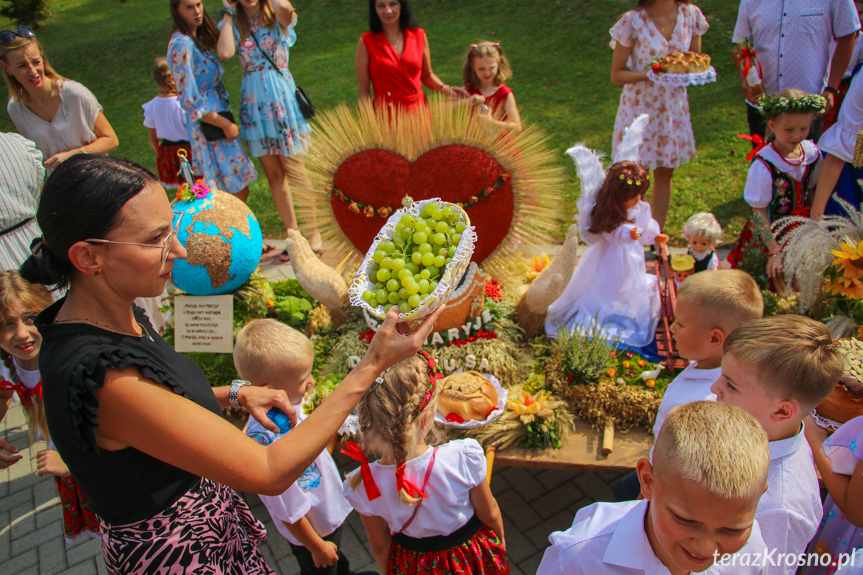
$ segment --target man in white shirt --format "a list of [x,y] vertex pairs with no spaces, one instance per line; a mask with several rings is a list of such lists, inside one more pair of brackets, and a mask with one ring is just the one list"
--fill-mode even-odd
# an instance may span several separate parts
[[[761,65],[763,86],[768,97],[794,87],[810,94],[822,94],[827,100],[827,111],[832,108],[839,84],[852,57],[860,22],[853,0],[741,0],[733,38],[735,44],[750,40]],[[757,110],[757,97],[744,76],[744,63],[736,47],[734,53],[747,103],[747,116],[751,134],[765,135],[766,123]],[[821,119],[817,118],[810,132],[810,139],[817,140],[821,132]],[[836,38],[836,48],[831,61],[831,41]]]
[[770,567],[764,565],[768,553],[755,518],[759,499],[765,490],[769,463],[769,450],[766,433],[755,419],[739,408],[708,401],[699,401],[678,406],[671,411],[656,441],[652,464],[645,458],[638,460],[637,470],[645,500],[619,503],[596,503],[580,510],[570,530],[553,533],[536,575],[578,574],[591,575],[598,573],[606,575],[666,574],[670,572],[700,572],[742,575],[768,573]]

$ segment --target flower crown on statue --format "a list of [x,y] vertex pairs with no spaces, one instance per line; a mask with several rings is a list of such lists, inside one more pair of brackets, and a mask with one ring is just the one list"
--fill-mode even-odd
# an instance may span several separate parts
[[775,96],[769,97],[765,96],[759,99],[758,108],[762,115],[769,119],[775,118],[781,114],[790,113],[812,113],[819,114],[824,112],[826,107],[826,99],[820,95],[807,95],[799,98],[788,98],[780,96]]
[[211,193],[210,188],[203,182],[201,178],[195,178],[192,174],[192,170],[185,149],[179,149],[177,153],[180,169],[178,173],[185,181],[179,188],[176,194],[176,200],[179,202],[189,202],[208,197]]

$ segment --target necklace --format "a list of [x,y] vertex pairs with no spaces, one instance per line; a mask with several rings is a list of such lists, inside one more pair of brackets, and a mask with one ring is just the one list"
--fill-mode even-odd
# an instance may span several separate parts
[[140,322],[136,321],[137,325],[141,328],[142,332],[141,335],[130,330],[128,331],[117,328],[91,319],[83,318],[70,318],[63,320],[54,320],[55,324],[75,322],[81,322],[93,324],[107,329],[110,331],[132,336],[137,337],[145,337],[152,342],[155,342],[153,338]]
[[676,24],[677,18],[677,13],[676,10],[674,15],[671,19],[666,21],[666,23],[662,24],[659,19],[650,12],[646,10],[648,15],[659,30],[663,31],[670,27],[672,27]]

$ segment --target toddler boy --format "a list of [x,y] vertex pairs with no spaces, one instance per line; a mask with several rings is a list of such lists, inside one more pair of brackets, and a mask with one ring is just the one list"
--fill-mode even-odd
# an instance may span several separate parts
[[[822,502],[811,450],[803,434],[803,420],[833,389],[842,374],[843,362],[828,329],[820,322],[799,315],[784,315],[748,321],[737,328],[725,341],[721,375],[712,388],[719,401],[738,406],[752,415],[764,428],[770,441],[770,465],[767,489],[758,506],[757,516],[767,546],[784,555],[803,553],[818,527],[822,517]],[[783,563],[781,572],[794,573],[797,566]]]
[[[694,274],[681,284],[671,331],[681,356],[691,361],[690,365],[680,373],[668,387],[659,406],[653,431],[656,438],[669,412],[676,406],[699,400],[716,400],[710,386],[720,377],[723,345],[729,334],[745,321],[760,318],[763,312],[763,299],[757,284],[748,273],[738,270],[716,270],[709,273]],[[621,480],[615,488],[615,500],[620,501],[633,499],[639,495],[640,488],[635,471]]]
[[599,502],[579,510],[570,530],[553,533],[536,575],[569,574],[621,574],[703,572],[743,575],[769,572],[760,566],[766,551],[755,516],[759,498],[765,489],[769,464],[769,449],[766,434],[753,417],[735,407],[708,401],[699,401],[680,406],[671,411],[656,441],[652,464],[646,457],[638,461],[637,470],[645,500],[614,503]]
[[[281,535],[287,539],[303,574],[317,574],[346,575],[350,572],[348,560],[338,548],[340,537],[340,527],[352,508],[342,494],[342,480],[330,453],[325,449],[298,480],[280,496],[260,496]],[[253,385],[284,390],[296,410],[299,423],[305,418],[300,405],[305,394],[314,387],[315,381],[311,374],[314,357],[314,350],[308,338],[292,328],[273,319],[252,321],[238,333],[234,351],[234,361],[238,374]],[[266,429],[251,418],[245,430],[248,435],[265,446],[282,437]]]

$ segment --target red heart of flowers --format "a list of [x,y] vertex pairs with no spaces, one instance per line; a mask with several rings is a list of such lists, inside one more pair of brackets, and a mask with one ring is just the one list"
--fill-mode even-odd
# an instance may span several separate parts
[[[472,196],[479,196],[483,190],[494,185],[505,170],[490,154],[475,147],[459,144],[442,146],[428,151],[412,163],[395,152],[378,149],[365,150],[348,157],[334,173],[333,186],[353,201],[370,205],[376,208],[388,205],[395,209],[401,208],[401,199],[407,195],[416,201],[437,197],[453,203],[469,203]],[[491,197],[481,200],[476,206],[466,210],[472,224],[476,227],[477,239],[473,260],[479,264],[498,247],[509,231],[514,211],[514,201],[511,181],[501,184]],[[368,217],[364,214],[351,211],[348,203],[332,194],[331,201],[336,221],[353,245],[364,254],[387,219],[379,216]]]

